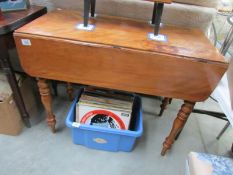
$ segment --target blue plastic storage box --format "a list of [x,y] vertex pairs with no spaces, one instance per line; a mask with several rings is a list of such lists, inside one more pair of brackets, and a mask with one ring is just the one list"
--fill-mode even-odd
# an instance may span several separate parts
[[98,149],[102,150],[115,152],[118,151],[125,151],[127,152],[132,151],[135,142],[137,138],[141,136],[143,132],[143,125],[142,112],[141,101],[140,97],[136,96],[135,101],[133,106],[133,110],[130,130],[120,130],[89,125],[82,124],[75,122],[76,108],[76,104],[78,101],[82,91],[80,91],[78,96],[73,102],[68,113],[68,115],[66,119],[66,124],[72,131],[73,143],[76,144],[83,145],[89,148]]

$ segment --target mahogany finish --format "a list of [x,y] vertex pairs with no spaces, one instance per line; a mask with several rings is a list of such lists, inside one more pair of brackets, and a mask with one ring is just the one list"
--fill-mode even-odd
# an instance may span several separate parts
[[161,109],[159,115],[160,116],[162,116],[165,109],[167,109],[167,105],[171,103],[172,99],[173,98],[166,98],[166,97],[162,100],[162,104],[160,105]]
[[173,124],[172,130],[171,131],[169,135],[165,140],[163,144],[163,148],[161,152],[161,155],[165,155],[166,151],[169,150],[174,142],[174,141],[177,136],[182,130],[187,120],[193,109],[195,104],[194,102],[184,101],[184,103],[179,111],[175,120]]
[[91,18],[89,22],[97,26],[96,27],[93,32],[89,31],[75,29],[77,24],[83,23],[83,19],[80,13],[75,11],[57,10],[46,15],[17,30],[15,34],[17,37],[20,33],[24,36],[29,33],[30,37],[40,37],[36,40],[50,37],[54,39],[61,39],[60,41],[72,44],[79,44],[78,41],[86,43],[88,43],[94,47],[110,47],[115,49],[120,48],[131,49],[139,51],[145,51],[158,54],[158,53],[175,56],[179,56],[179,59],[185,59],[184,56],[196,62],[212,62],[210,61],[218,62],[224,65],[225,64],[223,56],[220,55],[218,51],[209,41],[205,36],[202,31],[196,29],[176,27],[174,26],[165,26],[161,28],[161,34],[168,36],[168,42],[157,42],[148,39],[147,35],[149,32],[153,32],[153,26],[151,26],[146,22],[126,19],[117,17],[103,16],[98,15],[96,18]]
[[51,92],[48,84],[47,83],[46,79],[39,79],[38,82],[38,86],[41,97],[41,100],[46,110],[47,114],[47,123],[49,127],[50,127],[52,132],[55,133],[55,126],[56,122],[55,117],[52,111],[52,101]]
[[[222,57],[206,38],[202,32],[196,29],[187,29],[176,27],[166,27],[162,28],[162,33],[167,35],[168,39],[167,43],[152,41],[147,38],[147,33],[152,31],[152,27],[146,23],[124,19],[111,18],[107,17],[100,17],[91,21],[98,27],[92,32],[88,31],[78,30],[74,26],[82,22],[82,18],[77,12],[61,10],[50,13],[39,19],[21,28],[14,33],[22,65],[25,71],[32,76],[97,86],[142,93],[146,94],[166,96],[172,98],[178,98],[193,101],[201,101],[205,100],[216,86],[225,71],[227,66]],[[31,46],[22,46],[21,39],[27,38],[31,40]]]
[[[195,102],[207,99],[223,75],[227,68],[227,64],[219,53],[200,30],[169,26],[162,26],[161,33],[167,36],[168,42],[161,42],[149,40],[147,36],[148,32],[153,32],[153,27],[142,21],[135,21],[123,18],[100,16],[91,19],[90,23],[95,24],[96,28],[92,31],[76,30],[76,25],[83,22],[82,17],[77,11],[57,10],[46,15],[16,31],[14,35],[22,66],[26,72],[32,76],[43,78],[70,82],[122,90],[153,95],[165,96],[165,97],[182,99],[191,102],[185,102],[175,121],[173,129],[164,144],[163,154],[171,147],[171,143],[175,138],[177,132],[181,130]],[[22,45],[22,39],[27,39],[30,44],[26,45]]]
[[[128,49],[107,47],[98,46],[85,43],[89,46],[82,45],[83,43],[77,41],[65,42],[59,39],[47,40],[44,38],[26,35],[17,35],[16,40],[18,47],[19,54],[21,58],[21,63],[25,71],[32,76],[58,80],[110,88],[135,92],[153,95],[167,96],[173,98],[178,98],[193,101],[203,101],[208,97],[217,84],[226,69],[226,65],[218,63],[214,64],[182,59],[172,56],[134,51]],[[20,38],[30,38],[32,46],[28,47],[23,46],[23,50],[20,42]]]

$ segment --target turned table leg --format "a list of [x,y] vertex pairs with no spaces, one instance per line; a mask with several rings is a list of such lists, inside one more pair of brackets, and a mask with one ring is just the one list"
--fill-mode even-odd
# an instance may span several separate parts
[[179,111],[175,120],[174,121],[172,129],[169,135],[165,140],[163,144],[163,148],[161,152],[161,155],[165,155],[166,151],[169,150],[174,142],[175,138],[176,138],[177,134],[179,134],[183,128],[189,116],[192,111],[195,104],[194,102],[184,101],[184,103]]
[[56,123],[55,116],[52,111],[52,99],[50,90],[49,86],[46,81],[46,79],[39,79],[38,82],[39,91],[41,96],[41,100],[43,104],[47,114],[47,123],[49,127],[50,127],[52,132],[55,133],[55,125]]
[[68,82],[67,85],[67,93],[71,102],[73,99],[73,89],[72,84]]
[[161,109],[159,115],[159,116],[163,116],[162,115],[164,111],[167,107],[168,103],[169,105],[170,103],[172,99],[173,98],[166,98],[166,97],[162,100],[162,104],[160,105]]

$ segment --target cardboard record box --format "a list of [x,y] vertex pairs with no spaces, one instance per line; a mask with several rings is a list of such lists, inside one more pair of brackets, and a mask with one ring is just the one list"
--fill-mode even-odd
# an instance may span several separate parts
[[102,90],[100,89],[86,88],[82,94],[78,103],[77,102],[76,111],[76,122],[84,124],[98,126],[107,128],[111,128],[124,130],[128,130],[130,125],[131,116],[134,98],[134,96],[130,94],[126,94],[116,93],[114,91]]

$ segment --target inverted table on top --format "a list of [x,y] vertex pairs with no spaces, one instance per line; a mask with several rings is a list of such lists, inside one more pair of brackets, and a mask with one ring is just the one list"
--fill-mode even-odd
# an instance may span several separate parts
[[228,65],[224,59],[199,29],[193,29],[170,26],[163,26],[160,32],[167,37],[167,41],[160,42],[148,39],[148,33],[153,31],[153,27],[144,22],[131,20],[127,19],[100,15],[95,18],[91,18],[89,22],[97,27],[92,31],[81,30],[77,29],[77,25],[84,22],[82,16],[77,11],[60,10],[56,10],[24,26],[16,31],[14,35],[22,66],[29,75],[39,78],[38,85],[42,100],[47,112],[47,122],[54,132],[56,120],[51,107],[51,97],[49,88],[46,79],[51,79],[96,86],[152,95],[156,95],[174,98],[183,99],[184,103],[178,113],[169,136],[165,139],[161,154],[164,155],[167,150],[170,149],[176,136],[184,126],[194,106],[195,102],[203,101],[207,99],[218,83],[226,70]]

